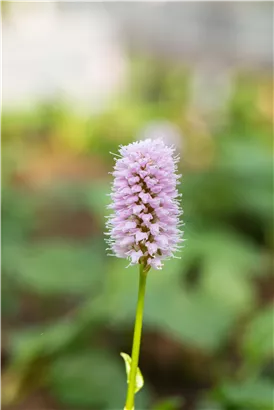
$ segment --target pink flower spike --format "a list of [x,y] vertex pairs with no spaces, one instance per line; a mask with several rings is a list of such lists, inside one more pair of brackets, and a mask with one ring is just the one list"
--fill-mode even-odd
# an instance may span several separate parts
[[142,214],[141,217],[143,221],[146,225],[148,225],[150,220],[154,218],[153,217],[151,214]]
[[142,191],[142,187],[139,185],[135,185],[131,187],[131,192],[136,193]]
[[132,210],[133,214],[138,215],[142,212],[143,208],[143,205],[135,205]]
[[139,262],[139,260],[143,255],[142,251],[141,250],[137,251],[137,252],[133,250],[133,251],[130,252],[130,255],[132,264],[135,264]]
[[151,256],[155,254],[156,253],[158,249],[158,245],[155,243],[147,242],[146,246],[147,246],[148,251]]
[[148,193],[140,192],[139,194],[139,198],[141,198],[143,204],[144,202],[144,204],[148,203],[150,196]]
[[136,240],[136,244],[137,243],[143,240],[148,238],[148,234],[146,232],[138,231],[137,232],[135,236]]
[[151,261],[151,266],[156,269],[158,270],[163,268],[161,267],[163,266],[161,262],[161,260],[158,256],[157,258],[153,258]]
[[129,221],[125,223],[123,227],[123,230],[124,232],[134,228],[136,227],[136,222],[132,221]]
[[109,207],[114,212],[108,219],[107,226],[109,230],[108,234],[109,238],[107,241],[110,248],[117,257],[130,258],[130,264],[143,263],[146,268],[162,269],[162,260],[172,257],[179,248],[183,233],[180,229],[180,216],[182,212],[179,205],[179,196],[177,188],[178,181],[177,166],[179,158],[174,155],[174,148],[165,145],[161,139],[149,139],[120,147],[119,155],[116,159],[113,172],[114,180],[111,193],[112,203]]

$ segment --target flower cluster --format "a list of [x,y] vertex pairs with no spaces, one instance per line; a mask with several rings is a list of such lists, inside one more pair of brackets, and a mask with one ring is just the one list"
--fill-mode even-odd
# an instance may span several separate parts
[[175,148],[166,146],[161,139],[154,140],[148,139],[146,140],[132,143],[126,146],[122,146],[119,151],[120,155],[116,159],[113,175],[114,179],[111,196],[113,202],[108,206],[115,211],[108,219],[107,226],[109,230],[108,234],[110,238],[108,241],[110,248],[117,257],[128,258],[131,264],[143,263],[146,268],[162,269],[162,260],[172,256],[174,252],[178,249],[182,234],[179,228],[179,219],[181,212],[178,200],[179,194],[176,188],[180,175],[176,175],[178,158],[174,156]]

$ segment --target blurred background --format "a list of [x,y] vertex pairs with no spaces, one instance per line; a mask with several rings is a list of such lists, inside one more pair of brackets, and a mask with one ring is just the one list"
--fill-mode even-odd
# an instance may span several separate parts
[[181,187],[186,242],[180,258],[166,262],[163,270],[149,273],[140,364],[146,385],[136,397],[136,409],[173,410],[273,410],[273,304],[274,290],[273,267],[273,167],[272,161],[273,93],[272,70],[273,2],[224,2],[74,3],[38,3],[2,2],[3,57],[2,92],[2,408],[6,410],[114,410],[123,408],[126,391],[126,376],[120,351],[130,353],[138,283],[137,268],[125,269],[128,261],[107,257],[103,235],[113,159],[110,152],[117,152],[118,146],[142,138],[163,137],[167,143],[175,144],[181,156],[180,170],[183,175]]

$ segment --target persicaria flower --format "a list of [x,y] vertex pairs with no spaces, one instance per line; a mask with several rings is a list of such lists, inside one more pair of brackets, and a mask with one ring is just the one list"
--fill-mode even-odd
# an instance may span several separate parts
[[121,146],[119,151],[120,155],[116,158],[113,175],[114,179],[111,196],[113,202],[109,206],[114,212],[108,219],[107,226],[109,230],[108,234],[110,237],[107,242],[115,256],[130,259],[130,265],[141,263],[147,268],[162,269],[162,260],[174,256],[174,252],[180,248],[179,244],[182,240],[182,232],[180,228],[180,216],[182,212],[180,208],[178,199],[180,195],[176,187],[179,182],[180,175],[176,174],[179,157],[174,155],[175,149],[165,145],[161,139],[154,140],[148,139],[146,140],[132,143],[126,146]]

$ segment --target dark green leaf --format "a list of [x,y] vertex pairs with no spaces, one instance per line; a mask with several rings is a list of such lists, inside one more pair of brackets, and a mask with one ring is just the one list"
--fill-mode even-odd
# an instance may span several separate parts
[[172,397],[174,398],[170,398],[162,400],[158,402],[153,406],[152,410],[177,410],[181,408],[184,401],[182,398],[176,397]]
[[[126,378],[122,361],[111,356],[107,351],[101,350],[93,350],[89,352],[79,352],[77,355],[65,356],[53,363],[48,379],[51,387],[52,393],[63,403],[73,408],[85,407],[89,407],[93,406],[97,409],[108,409],[110,410],[123,408],[126,394]],[[138,410],[138,401],[141,408],[147,407],[147,399],[140,392],[136,397],[137,407]]]
[[226,402],[234,405],[240,408],[244,408],[252,410],[273,410],[274,396],[273,384],[265,380],[249,380],[242,383],[227,383],[221,388],[221,392]]
[[49,243],[43,243],[26,246],[16,252],[10,260],[10,269],[17,279],[22,285],[38,292],[46,294],[63,293],[92,293],[101,280],[104,269],[103,256],[98,251],[98,247],[90,244],[90,248],[79,245],[71,245],[58,242],[51,242]]
[[253,363],[262,363],[266,360],[271,358],[273,354],[274,350],[274,307],[270,306],[263,311],[257,313],[255,317],[250,323],[245,332],[243,336],[243,351],[246,357]]

